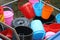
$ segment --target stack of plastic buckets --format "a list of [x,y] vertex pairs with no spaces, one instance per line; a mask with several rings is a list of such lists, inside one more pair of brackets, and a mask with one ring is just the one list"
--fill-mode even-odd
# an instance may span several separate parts
[[33,20],[31,23],[31,27],[33,31],[33,40],[38,40],[43,39],[45,35],[45,31],[43,27],[42,22],[39,20]]

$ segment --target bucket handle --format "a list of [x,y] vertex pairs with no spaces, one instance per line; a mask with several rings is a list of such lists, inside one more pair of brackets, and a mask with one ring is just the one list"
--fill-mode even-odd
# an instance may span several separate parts
[[0,33],[0,36],[6,40],[11,40],[11,39]]
[[13,12],[14,13],[12,8],[11,8],[7,6],[3,6],[3,8],[7,8]]
[[18,0],[18,8],[19,10],[21,6],[19,5],[21,1],[22,0]]
[[15,29],[9,26],[3,22],[0,21],[1,24],[6,25],[3,27],[9,28],[14,32],[17,39],[17,40],[21,40],[20,39]]
[[[21,5],[20,7],[20,2],[25,2],[22,0],[18,0],[18,9],[20,9]],[[22,4],[22,6],[23,6],[23,5]]]

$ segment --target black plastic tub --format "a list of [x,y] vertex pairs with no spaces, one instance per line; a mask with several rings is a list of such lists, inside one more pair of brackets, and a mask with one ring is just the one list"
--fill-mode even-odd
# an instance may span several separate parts
[[20,40],[32,40],[33,30],[31,28],[24,26],[19,26],[15,28],[20,38]]

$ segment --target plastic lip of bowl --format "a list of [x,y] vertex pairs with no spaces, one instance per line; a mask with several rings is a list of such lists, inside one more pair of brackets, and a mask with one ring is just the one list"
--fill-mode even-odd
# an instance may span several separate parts
[[[31,31],[30,32],[27,36],[27,34],[25,35],[24,33],[24,38],[25,37],[29,36],[33,34],[33,30],[31,28],[24,26],[19,26],[15,28],[17,32],[17,28],[27,28]],[[17,33],[19,34],[18,31]],[[23,35],[19,35],[22,36],[23,36]]]

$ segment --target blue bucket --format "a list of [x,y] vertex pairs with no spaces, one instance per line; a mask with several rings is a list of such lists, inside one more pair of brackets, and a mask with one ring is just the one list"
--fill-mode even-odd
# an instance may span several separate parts
[[42,2],[38,2],[34,4],[33,7],[34,11],[36,16],[41,16],[42,14],[42,9],[44,5]]
[[31,23],[31,27],[33,31],[33,39],[39,40],[37,39],[43,39],[45,35],[45,31],[43,27],[42,22],[39,20],[33,20]]
[[56,15],[56,22],[59,23],[60,23],[60,13]]

